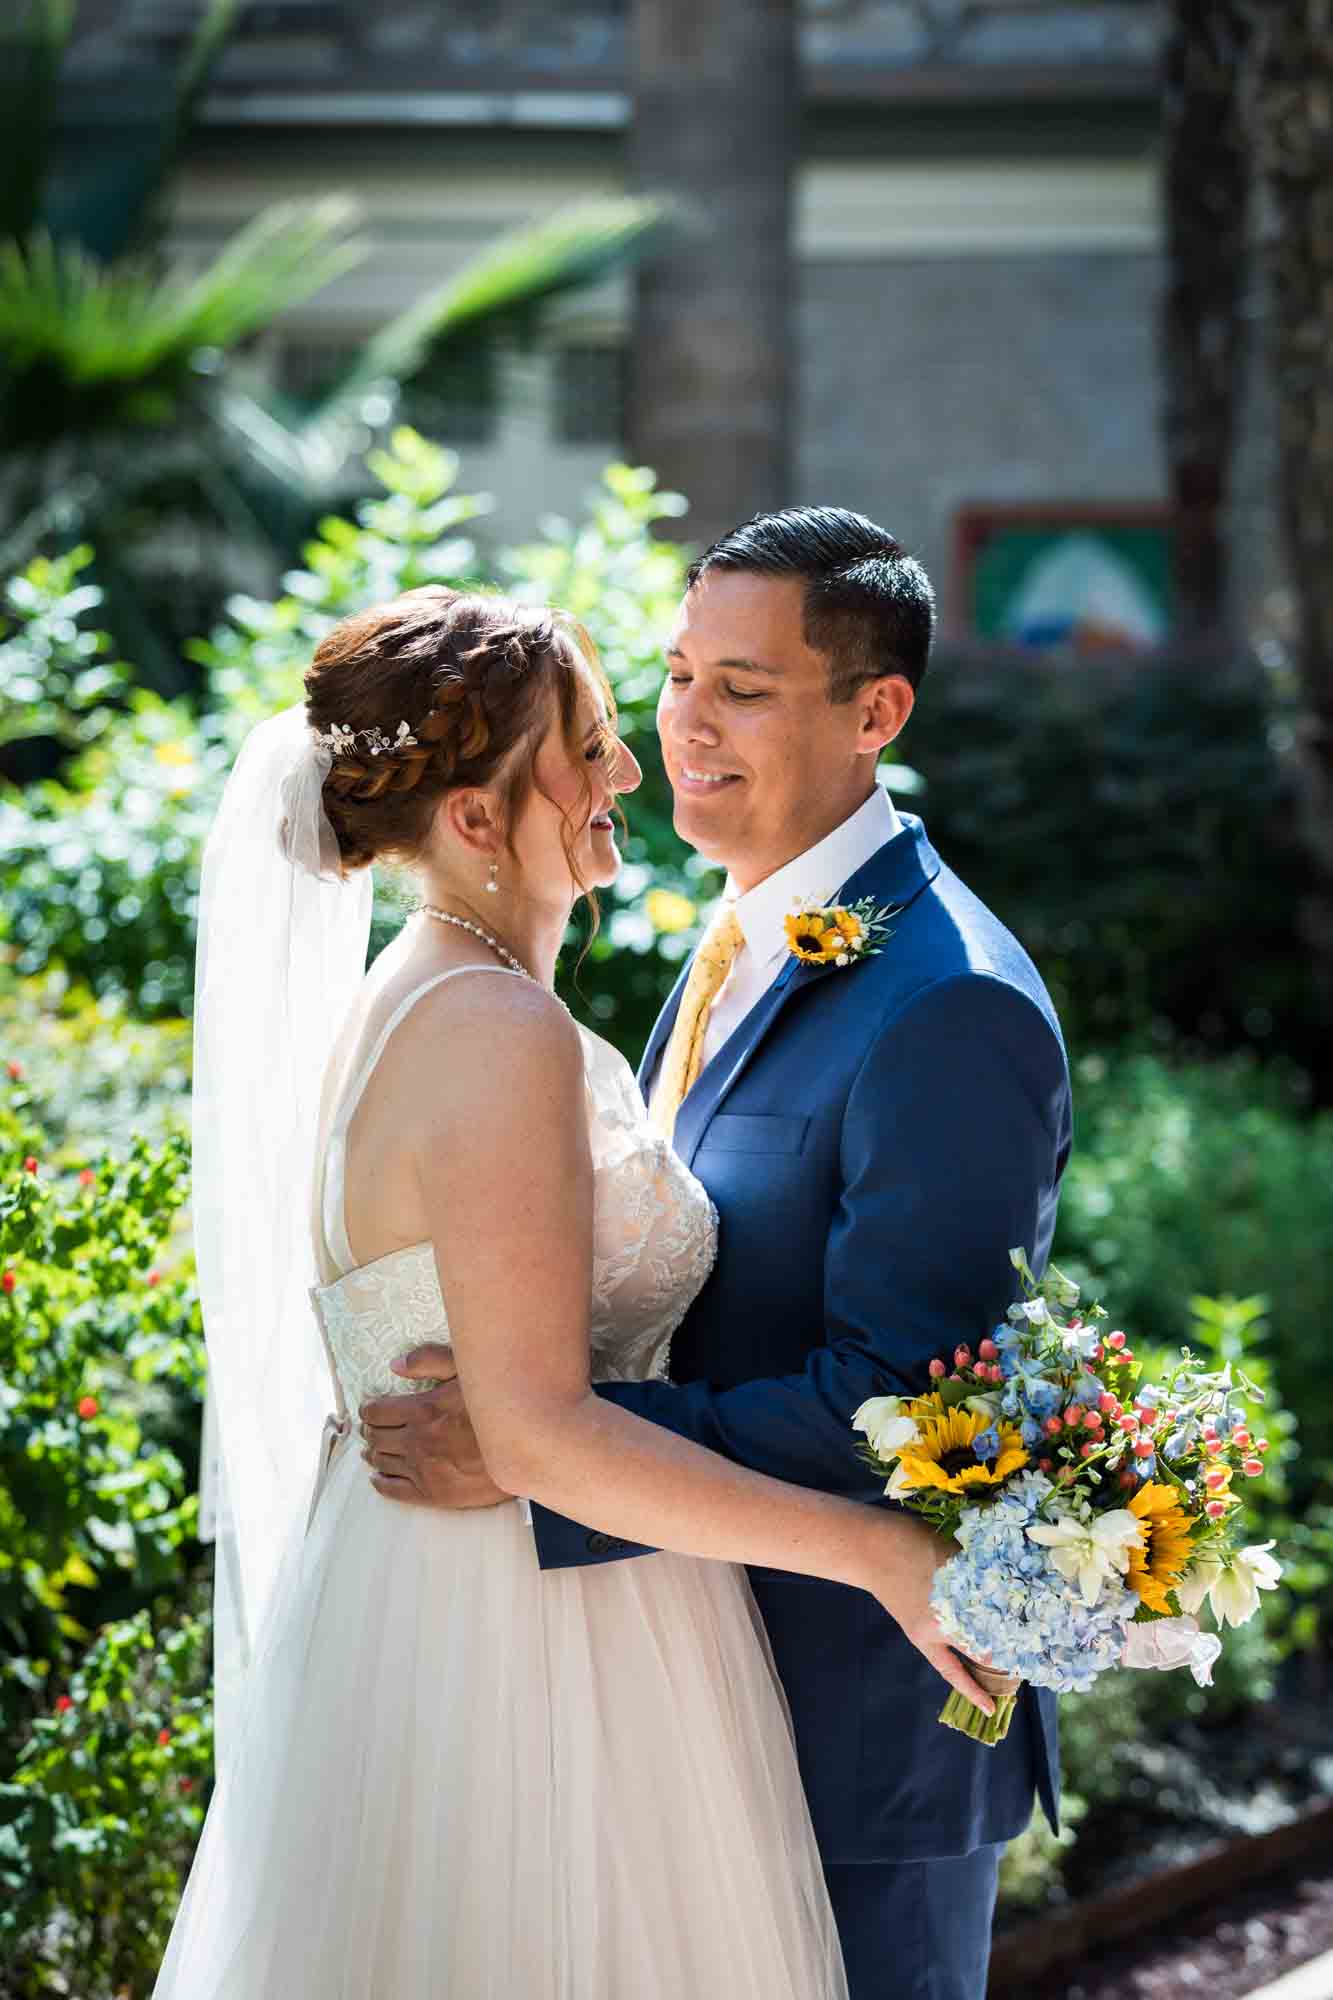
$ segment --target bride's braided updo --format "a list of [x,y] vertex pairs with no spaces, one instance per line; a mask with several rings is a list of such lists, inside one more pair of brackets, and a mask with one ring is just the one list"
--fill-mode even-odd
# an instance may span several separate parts
[[[314,731],[342,735],[324,785],[323,803],[347,871],[381,860],[413,861],[423,850],[442,797],[459,786],[501,787],[510,829],[532,784],[532,762],[547,725],[556,717],[571,749],[579,731],[581,679],[590,673],[611,709],[610,693],[590,642],[573,620],[506,599],[427,586],[343,619],[320,643],[305,678],[307,719]],[[400,746],[394,741],[403,722],[416,742]],[[375,732],[389,747],[374,750],[361,744]]]

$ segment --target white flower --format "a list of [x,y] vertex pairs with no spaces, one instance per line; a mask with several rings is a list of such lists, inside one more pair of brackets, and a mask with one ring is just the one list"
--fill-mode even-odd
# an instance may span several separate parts
[[1241,1549],[1210,1589],[1210,1603],[1219,1624],[1239,1625],[1248,1621],[1259,1608],[1260,1591],[1276,1589],[1281,1576],[1281,1567],[1268,1553],[1275,1544],[1270,1542]]
[[895,1396],[883,1396],[869,1399],[860,1406],[852,1418],[852,1427],[865,1433],[874,1453],[886,1461],[898,1455],[906,1445],[916,1440],[918,1433],[916,1421],[902,1414],[902,1398]]
[[1281,1577],[1281,1567],[1268,1552],[1275,1546],[1272,1541],[1247,1547],[1233,1555],[1228,1565],[1218,1558],[1200,1558],[1175,1588],[1183,1612],[1196,1613],[1207,1596],[1218,1625],[1238,1626],[1248,1621],[1258,1609],[1261,1591],[1275,1589]]
[[893,1499],[904,1499],[914,1491],[910,1477],[900,1463],[895,1468],[885,1488],[886,1496]]
[[1021,1311],[1030,1323],[1037,1325],[1047,1322],[1049,1318],[1048,1310],[1044,1300],[1041,1297],[1021,1303]]
[[1001,1398],[995,1395],[975,1394],[964,1399],[964,1407],[974,1414],[986,1416],[991,1422],[995,1422],[1001,1414]]
[[1175,1585],[1174,1592],[1183,1612],[1189,1615],[1197,1614],[1215,1583],[1222,1574],[1222,1564],[1216,1559],[1205,1557],[1196,1560]]
[[1027,1529],[1028,1538],[1052,1549],[1051,1563],[1067,1581],[1077,1584],[1086,1606],[1096,1605],[1103,1583],[1128,1572],[1128,1551],[1142,1540],[1138,1519],[1126,1509],[1116,1509],[1085,1523],[1064,1515],[1051,1524],[1037,1524]]

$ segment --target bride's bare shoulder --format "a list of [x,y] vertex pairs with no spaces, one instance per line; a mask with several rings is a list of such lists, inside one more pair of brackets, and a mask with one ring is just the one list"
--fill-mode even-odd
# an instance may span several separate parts
[[443,977],[414,1003],[393,1039],[398,1045],[395,1070],[418,1075],[424,1093],[433,1097],[443,1081],[464,1100],[502,1085],[509,1093],[539,1078],[555,1084],[583,1076],[583,1050],[577,1027],[563,1004],[536,980],[481,965],[457,969],[457,976]]

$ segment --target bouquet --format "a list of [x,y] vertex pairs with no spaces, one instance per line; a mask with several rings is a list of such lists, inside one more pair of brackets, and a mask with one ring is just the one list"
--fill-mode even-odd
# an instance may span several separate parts
[[1218,1626],[1243,1624],[1282,1574],[1269,1543],[1240,1547],[1238,1481],[1262,1476],[1268,1441],[1248,1429],[1245,1405],[1262,1403],[1262,1392],[1236,1367],[1206,1372],[1186,1348],[1155,1382],[1146,1380],[1123,1331],[1101,1331],[1102,1307],[1078,1313],[1079,1287],[1052,1266],[1038,1282],[1022,1249],[1009,1253],[1024,1292],[989,1338],[929,1364],[930,1389],[922,1395],[873,1397],[852,1418],[867,1440],[861,1454],[887,1480],[886,1493],[959,1545],[935,1577],[931,1604],[948,1639],[982,1664],[973,1671],[996,1702],[990,1717],[955,1690],[939,1720],[988,1745],[1005,1737],[1023,1681],[1061,1692],[1085,1691],[1107,1667],[1189,1667],[1199,1685],[1209,1685],[1222,1640],[1201,1630],[1196,1616],[1207,1598]]

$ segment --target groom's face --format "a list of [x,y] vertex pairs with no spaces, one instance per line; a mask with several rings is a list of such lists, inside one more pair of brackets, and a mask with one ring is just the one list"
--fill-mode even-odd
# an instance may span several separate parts
[[853,813],[870,793],[879,743],[866,737],[867,698],[835,705],[830,698],[830,662],[803,638],[803,584],[799,579],[763,577],[741,572],[714,571],[705,574],[682,601],[667,644],[667,674],[658,705],[658,728],[674,799],[674,825],[679,835],[705,857],[728,869],[743,892],[810,847]]

